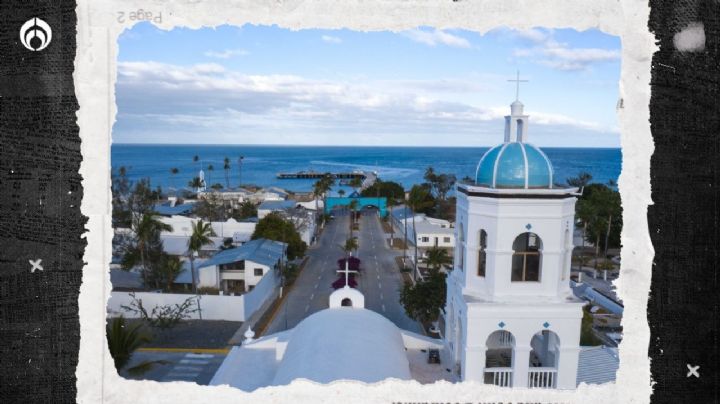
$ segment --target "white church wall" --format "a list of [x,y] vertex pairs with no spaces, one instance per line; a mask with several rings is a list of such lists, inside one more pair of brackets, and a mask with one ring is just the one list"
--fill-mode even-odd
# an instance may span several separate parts
[[[481,295],[492,295],[496,297],[511,296],[553,296],[566,293],[570,286],[554,281],[562,278],[569,270],[570,251],[563,236],[566,228],[572,231],[574,210],[574,197],[561,200],[538,200],[478,198],[468,198],[461,194],[458,200],[458,214],[467,214],[465,221],[467,228],[476,230],[467,232],[465,246],[465,286]],[[513,253],[512,246],[515,238],[526,232],[532,232],[540,237],[542,244],[541,277],[539,282],[511,282],[512,257]],[[487,232],[487,249],[486,274],[485,278],[477,276],[478,254],[480,228]],[[528,223],[532,228],[527,228]]]

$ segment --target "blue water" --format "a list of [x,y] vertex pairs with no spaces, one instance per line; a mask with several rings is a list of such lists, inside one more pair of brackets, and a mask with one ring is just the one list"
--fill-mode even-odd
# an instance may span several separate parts
[[[230,157],[231,167],[229,174],[231,188],[238,185],[238,156],[244,156],[242,167],[242,183],[263,186],[276,186],[293,191],[310,191],[314,180],[281,180],[276,178],[276,173],[313,170],[323,172],[337,172],[357,169],[378,171],[380,178],[386,181],[396,181],[408,189],[414,184],[423,182],[424,170],[431,165],[437,173],[454,173],[459,180],[466,176],[474,177],[477,164],[487,148],[387,147],[299,146],[189,145],[142,145],[114,144],[111,150],[112,167],[126,166],[130,180],[150,178],[152,186],[171,187],[186,187],[191,178],[197,175],[201,163],[193,163],[193,156],[198,155],[205,170],[207,184],[220,183],[225,185],[225,174],[222,168],[224,157]],[[583,171],[591,172],[594,182],[606,183],[610,180],[617,181],[621,168],[621,149],[577,148],[542,148],[554,165],[556,182],[561,182]],[[170,173],[172,167],[178,168],[180,172],[172,179]],[[209,163],[215,167],[213,173],[206,170]]]

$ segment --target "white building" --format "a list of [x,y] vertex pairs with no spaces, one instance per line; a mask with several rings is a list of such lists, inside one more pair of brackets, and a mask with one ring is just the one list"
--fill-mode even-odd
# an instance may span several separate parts
[[[393,209],[392,216],[392,222],[395,230],[402,238],[407,229],[407,238],[409,243],[425,250],[436,247],[441,248],[449,248],[451,249],[455,247],[455,231],[451,222],[443,219],[433,218],[421,213],[417,213],[413,214],[408,208],[402,207]],[[413,223],[413,215],[414,217],[414,226]]]
[[[174,215],[169,217],[159,217],[158,220],[172,227],[172,231],[164,231],[160,233],[160,238],[163,243],[163,248],[165,252],[171,255],[186,255],[188,242],[192,232],[192,225],[196,223],[201,219],[178,215]],[[226,239],[231,238],[233,245],[237,246],[249,241],[256,227],[256,222],[237,221],[231,218],[224,222],[210,222],[215,236],[209,237],[214,243],[203,247],[202,252],[211,252],[218,251],[225,242]]]
[[517,100],[511,106],[511,115],[506,117],[505,141],[487,152],[478,163],[475,185],[457,185],[457,240],[454,269],[447,280],[447,297],[444,335],[461,379],[514,387],[542,387],[574,389],[577,381],[579,346],[583,302],[574,297],[569,285],[575,206],[577,189],[554,185],[552,164],[540,149],[527,143],[528,116],[523,114],[523,105]]
[[329,383],[336,380],[356,380],[368,383],[380,382],[387,379],[408,380],[425,378],[427,383],[443,379],[454,381],[442,366],[427,363],[427,349],[443,349],[441,341],[402,330],[382,315],[364,308],[364,295],[355,289],[344,287],[333,292],[329,298],[329,307],[305,318],[294,328],[254,340],[252,330],[246,333],[246,339],[241,346],[233,347],[212,379],[209,385],[228,385],[247,391],[252,391],[261,387],[288,384],[296,379],[305,379],[321,383]]
[[263,239],[255,239],[247,242],[241,246],[225,250],[216,254],[211,258],[203,262],[196,267],[199,274],[198,283],[199,287],[213,287],[224,291],[241,293],[249,291],[258,284],[264,275],[273,270],[278,270],[286,261],[285,255],[286,243]]

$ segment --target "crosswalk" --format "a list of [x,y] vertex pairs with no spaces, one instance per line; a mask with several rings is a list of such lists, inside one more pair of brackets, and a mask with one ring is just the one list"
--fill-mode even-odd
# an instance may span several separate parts
[[205,354],[187,353],[170,369],[168,373],[164,375],[161,381],[196,381],[200,375],[212,361],[216,355],[210,354]]

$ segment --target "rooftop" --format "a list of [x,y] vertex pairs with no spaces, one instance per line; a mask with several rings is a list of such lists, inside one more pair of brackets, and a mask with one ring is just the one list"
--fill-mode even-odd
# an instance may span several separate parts
[[272,267],[283,257],[286,245],[285,243],[261,238],[249,241],[241,246],[222,251],[216,254],[210,259],[203,263],[198,268],[209,266],[226,264],[243,260],[247,260]]
[[258,210],[272,210],[270,211],[279,210],[291,209],[296,206],[296,202],[291,200],[282,200],[280,201],[264,201],[258,206]]
[[168,203],[164,203],[160,204],[155,204],[153,209],[160,215],[167,216],[178,215],[182,215],[187,214],[191,212],[194,206],[193,204],[188,203],[172,206]]
[[600,384],[616,381],[616,374],[619,367],[619,356],[617,348],[610,348],[609,347],[581,347],[579,358],[577,378],[577,383]]

